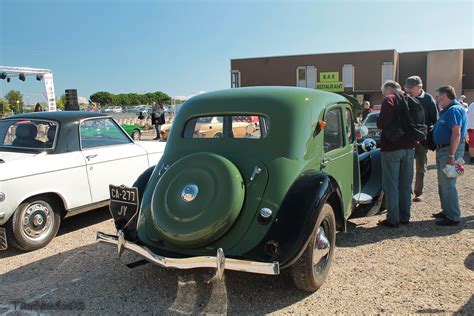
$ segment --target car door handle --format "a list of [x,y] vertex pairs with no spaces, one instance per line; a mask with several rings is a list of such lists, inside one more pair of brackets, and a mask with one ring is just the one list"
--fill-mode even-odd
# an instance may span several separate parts
[[332,161],[333,159],[329,157],[325,158],[323,158],[321,162],[321,166],[322,168],[326,167],[328,163]]
[[89,160],[94,158],[98,156],[97,154],[92,154],[94,155],[90,155],[86,156],[86,159]]

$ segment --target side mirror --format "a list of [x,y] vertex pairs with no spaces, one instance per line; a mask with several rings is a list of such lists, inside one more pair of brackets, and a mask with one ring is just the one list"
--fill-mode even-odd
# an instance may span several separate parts
[[366,139],[362,142],[361,146],[363,150],[363,151],[368,152],[376,148],[376,144],[375,140],[374,140],[370,138]]

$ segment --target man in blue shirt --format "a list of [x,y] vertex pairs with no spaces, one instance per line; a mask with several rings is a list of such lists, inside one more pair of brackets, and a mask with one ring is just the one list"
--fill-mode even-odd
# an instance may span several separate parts
[[464,143],[466,138],[467,128],[467,117],[464,109],[456,99],[455,89],[451,86],[444,86],[436,90],[435,98],[441,110],[439,114],[439,118],[434,127],[433,134],[433,140],[437,147],[436,154],[436,158],[438,181],[438,188],[441,204],[442,211],[433,215],[433,217],[442,219],[435,224],[442,226],[450,226],[459,224],[461,215],[457,190],[456,187],[456,178],[449,178],[444,174],[442,170],[447,164],[454,165],[456,160],[464,156]]

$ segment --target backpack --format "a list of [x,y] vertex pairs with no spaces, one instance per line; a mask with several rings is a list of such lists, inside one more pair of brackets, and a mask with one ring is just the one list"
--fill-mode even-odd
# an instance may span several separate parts
[[400,111],[400,120],[401,128],[404,132],[406,137],[413,141],[422,141],[426,140],[427,136],[428,129],[425,123],[425,116],[424,109],[420,102],[417,99],[407,95],[396,94],[397,99],[399,103]]

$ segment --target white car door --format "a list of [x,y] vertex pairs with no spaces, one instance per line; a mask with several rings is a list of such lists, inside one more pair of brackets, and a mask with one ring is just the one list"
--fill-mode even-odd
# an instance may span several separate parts
[[82,121],[80,127],[81,147],[82,153],[86,161],[87,171],[91,194],[93,202],[99,202],[109,199],[109,184],[131,186],[138,177],[148,166],[148,160],[146,151],[141,147],[135,144],[117,124],[113,119],[105,117],[106,118],[95,118]]

